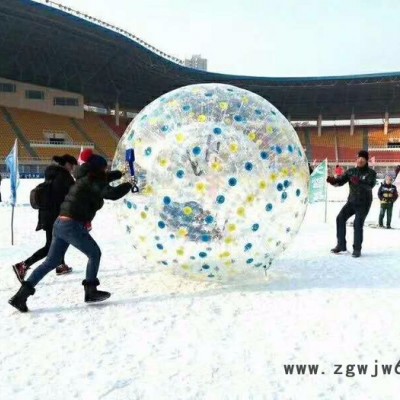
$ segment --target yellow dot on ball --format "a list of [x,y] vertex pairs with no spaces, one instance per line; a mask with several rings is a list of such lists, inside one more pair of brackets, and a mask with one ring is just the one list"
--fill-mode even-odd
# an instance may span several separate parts
[[181,267],[183,270],[189,270],[189,265],[185,264],[182,264]]
[[241,217],[245,217],[245,208],[243,207],[239,207],[237,210],[237,214]]
[[184,207],[183,209],[183,213],[188,216],[189,214],[190,216],[193,212],[193,211],[191,207]]
[[243,104],[248,104],[249,102],[249,101],[248,97],[244,97],[242,100]]
[[153,118],[149,120],[149,124],[153,126],[157,124],[158,123],[158,119],[157,118]]
[[273,129],[272,126],[267,126],[266,131],[266,132],[270,134],[273,133]]
[[176,250],[177,255],[182,256],[184,255],[184,249],[182,248],[180,248]]
[[139,236],[139,240],[142,242],[145,242],[146,241],[146,237],[144,236]]
[[263,180],[262,179],[259,183],[259,187],[261,190],[265,190],[267,187],[267,183]]
[[221,258],[225,258],[230,256],[230,252],[226,251],[219,254],[220,259]]
[[168,160],[166,159],[161,159],[160,158],[159,163],[161,167],[166,167],[168,164]]
[[227,228],[229,232],[233,232],[236,231],[237,228],[235,224],[229,224]]
[[226,118],[225,117],[224,122],[226,125],[231,125],[232,124],[232,120],[230,118]]
[[173,100],[168,103],[169,107],[174,108],[178,107],[179,106],[179,102],[177,100]]
[[207,121],[207,116],[203,114],[202,114],[198,116],[198,122],[203,123]]
[[255,198],[255,196],[253,195],[248,195],[246,199],[247,202],[250,203],[254,202]]
[[213,162],[211,166],[212,170],[216,172],[220,172],[222,171],[222,167],[221,163],[217,162]]
[[222,111],[226,111],[228,109],[229,105],[227,102],[221,102],[220,101],[219,106]]
[[180,228],[178,231],[178,236],[183,237],[187,236],[188,232],[186,228]]
[[182,133],[178,133],[176,136],[176,140],[178,143],[182,143],[184,142],[186,138],[184,134]]
[[146,195],[152,195],[154,192],[153,188],[151,187],[153,186],[147,185],[147,187],[146,185],[142,191],[143,194]]
[[140,215],[142,219],[146,219],[147,217],[147,213],[142,211]]
[[206,184],[202,182],[200,182],[196,184],[196,190],[201,193],[205,193],[206,191]]
[[271,182],[275,183],[276,182],[278,177],[277,174],[273,173],[270,175],[270,178]]
[[230,152],[233,153],[237,153],[239,149],[239,147],[237,143],[231,143],[229,147]]
[[227,236],[225,239],[225,243],[229,245],[233,243],[234,242],[234,238],[231,236]]
[[251,131],[248,136],[251,141],[255,141],[257,138],[257,136],[255,132],[253,131]]

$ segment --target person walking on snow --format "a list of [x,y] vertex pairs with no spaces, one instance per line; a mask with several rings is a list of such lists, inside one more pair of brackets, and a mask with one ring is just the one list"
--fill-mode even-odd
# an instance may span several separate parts
[[391,223],[393,207],[394,202],[398,199],[398,194],[396,186],[392,184],[393,180],[391,175],[387,175],[384,181],[379,188],[378,193],[378,197],[381,202],[381,205],[379,217],[379,226],[383,228],[383,220],[387,211],[386,228],[391,229]]
[[372,202],[372,190],[376,183],[376,172],[368,166],[369,153],[366,150],[359,151],[356,163],[356,167],[348,169],[341,177],[328,176],[327,182],[334,186],[342,186],[349,182],[349,195],[346,203],[339,213],[336,220],[337,232],[337,245],[330,252],[337,254],[341,252],[347,251],[346,238],[346,222],[351,216],[355,215],[354,224],[354,228],[353,257],[360,257],[363,239],[363,226],[367,215],[370,209]]
[[82,151],[81,158],[83,164],[77,168],[76,183],[72,187],[61,206],[60,215],[54,224],[53,237],[49,252],[45,261],[32,272],[27,280],[23,282],[17,293],[9,300],[10,304],[21,312],[28,312],[26,303],[27,298],[35,293],[35,287],[44,277],[48,273],[58,265],[70,245],[74,246],[88,257],[88,262],[86,270],[86,278],[82,283],[85,291],[84,302],[91,302],[102,301],[110,297],[111,293],[97,290],[97,286],[101,284],[97,277],[101,255],[100,248],[89,233],[91,222],[97,213],[104,205],[104,199],[117,200],[126,195],[132,188],[132,184],[127,182],[114,187],[109,186],[109,182],[119,179],[123,176],[119,170],[106,173],[107,161],[102,157],[93,153],[90,149]]
[[[32,255],[24,261],[22,261],[12,266],[17,278],[21,283],[24,279],[26,274],[32,265],[46,257],[49,251],[52,238],[53,225],[59,214],[61,205],[69,191],[70,187],[76,182],[71,174],[74,168],[77,164],[76,158],[70,155],[66,154],[63,156],[54,156],[53,160],[56,164],[48,166],[45,171],[45,181],[49,186],[48,197],[46,200],[46,207],[39,209],[38,216],[38,223],[35,231],[44,230],[46,234],[46,241],[45,246],[38,250]],[[62,257],[61,263],[56,267],[56,274],[59,275],[70,273],[73,269],[68,266]]]

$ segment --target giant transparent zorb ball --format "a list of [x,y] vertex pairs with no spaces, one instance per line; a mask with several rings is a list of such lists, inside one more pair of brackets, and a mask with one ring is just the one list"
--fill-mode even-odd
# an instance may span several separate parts
[[138,114],[121,138],[113,163],[113,169],[125,169],[125,150],[133,148],[135,156],[135,173],[140,190],[139,194],[129,194],[119,206],[118,217],[125,226],[131,243],[150,265],[157,263],[181,272],[190,277],[218,280],[228,280],[235,277],[242,279],[256,273],[262,277],[273,259],[286,248],[298,231],[306,210],[309,173],[307,161],[296,132],[288,121],[276,108],[263,98],[249,91],[222,84],[199,84],[181,88],[168,93],[155,100]]

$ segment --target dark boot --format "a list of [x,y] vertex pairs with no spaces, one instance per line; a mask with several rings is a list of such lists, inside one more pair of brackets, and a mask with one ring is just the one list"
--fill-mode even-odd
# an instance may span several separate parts
[[22,283],[23,282],[28,269],[30,268],[27,266],[26,266],[25,262],[21,262],[12,266],[13,270],[16,275],[18,280]]
[[97,278],[95,281],[89,282],[86,280],[83,281],[82,284],[84,287],[85,292],[85,296],[84,301],[87,302],[96,302],[103,301],[107,299],[111,296],[111,293],[104,291],[97,291],[97,286],[101,284]]
[[361,251],[359,250],[353,250],[352,257],[353,257],[357,258],[361,256]]
[[56,274],[58,275],[62,275],[67,274],[72,272],[72,268],[65,264],[62,264],[57,267],[56,268]]
[[341,247],[343,246],[336,245],[335,247],[331,249],[331,253],[337,254],[341,252],[345,252],[347,251],[346,247]]
[[9,300],[9,304],[16,308],[17,309],[21,312],[27,312],[29,311],[26,304],[27,298],[35,293],[35,290],[33,286],[28,282],[23,282],[20,288],[16,294]]

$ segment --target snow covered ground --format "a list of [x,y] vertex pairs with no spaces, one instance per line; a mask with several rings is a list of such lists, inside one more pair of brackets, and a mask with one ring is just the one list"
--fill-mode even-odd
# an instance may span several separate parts
[[[400,359],[400,232],[366,228],[363,255],[359,260],[348,255],[336,256],[328,252],[335,243],[335,217],[343,202],[329,202],[327,223],[323,223],[323,204],[310,205],[302,228],[291,248],[275,262],[266,280],[256,284],[224,287],[214,283],[201,283],[185,280],[159,268],[151,269],[131,250],[122,229],[117,225],[110,203],[95,217],[93,234],[103,251],[100,278],[103,287],[114,293],[109,301],[95,305],[85,305],[81,281],[84,277],[85,258],[72,248],[65,259],[75,269],[71,275],[59,277],[52,273],[38,286],[36,295],[29,299],[30,314],[20,314],[6,303],[19,286],[10,265],[23,259],[44,243],[43,233],[35,233],[36,215],[27,204],[29,190],[37,181],[21,181],[20,203],[15,212],[16,246],[10,247],[10,208],[2,203],[0,210],[0,399],[85,399],[156,399],[361,399],[400,399],[400,375],[395,373],[373,377],[375,364],[396,364]],[[283,364],[319,364],[319,375],[286,375]],[[347,364],[368,364],[367,375],[348,376],[335,374],[335,364],[342,364],[341,372],[345,373]],[[347,189],[330,188],[330,200],[345,200]],[[367,221],[376,222],[380,204],[375,200]],[[397,204],[392,226],[400,227]],[[8,181],[2,181],[3,199],[7,199]]]

